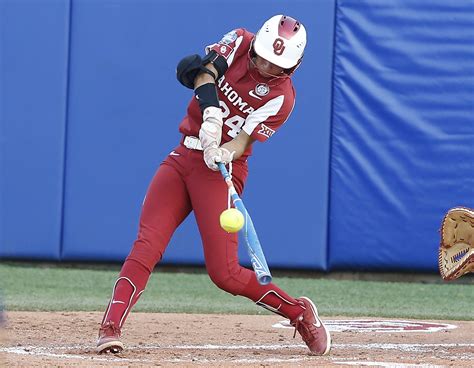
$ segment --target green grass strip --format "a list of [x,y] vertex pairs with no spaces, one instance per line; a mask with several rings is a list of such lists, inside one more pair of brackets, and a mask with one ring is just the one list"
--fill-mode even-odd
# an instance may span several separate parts
[[[318,278],[276,277],[273,281],[292,296],[306,295],[314,300],[322,316],[358,316],[456,320],[474,320],[474,309],[472,305],[474,298],[474,290],[472,285],[454,284],[435,284],[395,282],[334,280]],[[67,268],[60,266],[43,266],[31,264],[0,263],[0,288],[6,310],[37,311],[103,311],[110,297],[113,285],[117,277],[119,268],[115,267],[101,269],[79,268]],[[187,273],[153,272],[145,292],[136,306],[135,311],[159,312],[207,313],[252,314],[269,314],[269,312],[257,306],[247,298],[235,297],[218,289],[205,273]]]

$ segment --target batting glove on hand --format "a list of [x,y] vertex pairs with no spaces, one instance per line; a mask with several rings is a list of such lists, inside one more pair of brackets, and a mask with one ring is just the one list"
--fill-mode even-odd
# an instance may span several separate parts
[[218,148],[221,142],[223,121],[222,112],[221,108],[211,106],[206,108],[203,112],[203,122],[200,129],[199,134],[199,138],[203,149],[210,147]]
[[235,151],[231,153],[230,151],[225,148],[221,147],[209,147],[204,150],[204,160],[206,164],[211,170],[216,171],[220,170],[217,164],[220,162],[226,165],[232,161]]

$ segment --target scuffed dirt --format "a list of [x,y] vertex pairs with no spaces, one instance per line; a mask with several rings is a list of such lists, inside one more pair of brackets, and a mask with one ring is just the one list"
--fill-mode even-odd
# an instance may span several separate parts
[[[446,321],[459,327],[439,332],[405,332],[383,333],[346,331],[342,332],[332,332],[333,347],[329,357],[311,356],[298,335],[293,340],[293,330],[271,327],[282,320],[280,316],[176,314],[131,313],[123,332],[124,351],[119,355],[96,355],[95,348],[97,333],[102,314],[97,312],[8,312],[6,329],[0,332],[0,366],[17,367],[98,367],[199,366],[280,367],[339,366],[347,364],[363,366],[391,363],[418,366],[435,366],[470,367],[474,365],[474,322],[460,321]],[[346,319],[324,317],[329,320]]]

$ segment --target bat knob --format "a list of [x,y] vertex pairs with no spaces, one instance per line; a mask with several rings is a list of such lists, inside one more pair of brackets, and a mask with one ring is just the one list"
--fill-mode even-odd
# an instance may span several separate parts
[[272,276],[268,275],[263,275],[258,278],[258,280],[259,284],[264,285],[268,285],[272,280]]

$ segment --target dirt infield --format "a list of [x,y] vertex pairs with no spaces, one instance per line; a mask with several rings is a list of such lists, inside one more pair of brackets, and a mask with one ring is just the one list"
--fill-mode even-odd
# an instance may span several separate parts
[[101,313],[83,312],[9,312],[7,328],[3,332],[0,347],[0,366],[17,367],[70,367],[75,366],[86,367],[99,366],[116,367],[179,366],[299,367],[316,366],[335,366],[428,367],[448,366],[469,367],[474,366],[474,322],[432,321],[425,325],[416,321],[383,320],[370,318],[353,320],[325,317],[333,338],[333,349],[328,357],[311,356],[298,335],[293,340],[293,330],[285,327],[281,317],[269,315],[264,316],[132,313],[123,332],[123,339],[127,349],[118,356],[97,355],[94,349]]

